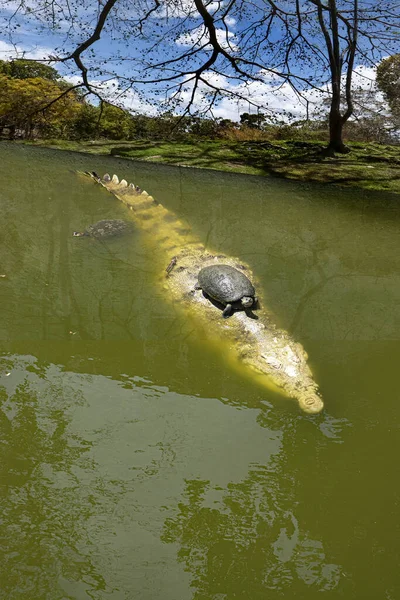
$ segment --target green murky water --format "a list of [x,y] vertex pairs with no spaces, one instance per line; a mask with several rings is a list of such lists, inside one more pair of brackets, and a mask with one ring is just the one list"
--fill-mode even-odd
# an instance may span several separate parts
[[[355,599],[394,600],[400,596],[399,515],[400,485],[398,462],[400,447],[399,387],[400,341],[400,202],[393,197],[353,190],[347,191],[258,178],[172,168],[5,145],[0,146],[0,273],[7,277],[0,279],[0,598],[10,600],[194,600]],[[262,295],[280,323],[304,344],[327,407],[317,418],[301,415],[295,402],[268,391],[229,369],[217,349],[207,346],[199,333],[161,296],[154,282],[160,258],[149,253],[142,233],[106,242],[72,237],[72,232],[103,218],[130,218],[126,208],[104,191],[76,176],[75,168],[114,172],[140,185],[185,220],[208,247],[241,257],[252,266],[263,285]]]

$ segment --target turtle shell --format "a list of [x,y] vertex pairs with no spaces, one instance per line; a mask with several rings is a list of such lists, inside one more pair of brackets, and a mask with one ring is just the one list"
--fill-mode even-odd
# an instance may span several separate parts
[[87,227],[85,231],[86,234],[92,237],[99,238],[104,238],[116,236],[132,231],[133,227],[133,224],[119,219],[113,220],[102,220],[94,224]]
[[228,265],[218,264],[207,266],[200,270],[198,277],[198,283],[202,290],[213,299],[224,304],[240,301],[244,296],[255,297],[255,290],[251,282],[243,273]]

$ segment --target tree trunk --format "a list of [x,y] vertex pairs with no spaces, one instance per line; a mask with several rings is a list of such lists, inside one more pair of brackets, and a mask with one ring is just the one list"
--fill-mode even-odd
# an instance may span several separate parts
[[327,149],[328,153],[332,154],[337,153],[345,154],[350,152],[350,149],[344,144],[343,139],[343,127],[344,123],[338,108],[332,107],[329,117],[329,125],[330,139],[329,144]]

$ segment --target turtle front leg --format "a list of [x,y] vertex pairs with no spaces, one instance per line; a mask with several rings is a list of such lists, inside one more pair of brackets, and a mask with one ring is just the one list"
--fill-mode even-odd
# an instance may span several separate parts
[[223,318],[227,318],[228,317],[232,314],[232,304],[227,304],[222,314]]

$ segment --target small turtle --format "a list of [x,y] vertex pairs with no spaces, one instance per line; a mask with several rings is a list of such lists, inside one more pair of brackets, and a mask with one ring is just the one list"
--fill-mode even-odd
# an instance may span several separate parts
[[228,265],[222,264],[216,264],[205,267],[201,269],[198,275],[198,283],[195,289],[202,289],[204,293],[212,299],[225,306],[222,314],[224,318],[228,317],[232,312],[233,308],[249,308],[257,304],[257,299],[255,295],[255,290],[251,282],[243,273]]
[[89,226],[82,232],[73,232],[73,237],[80,237],[87,236],[101,239],[118,236],[127,233],[131,232],[134,224],[117,219],[115,220],[102,220],[94,224]]

